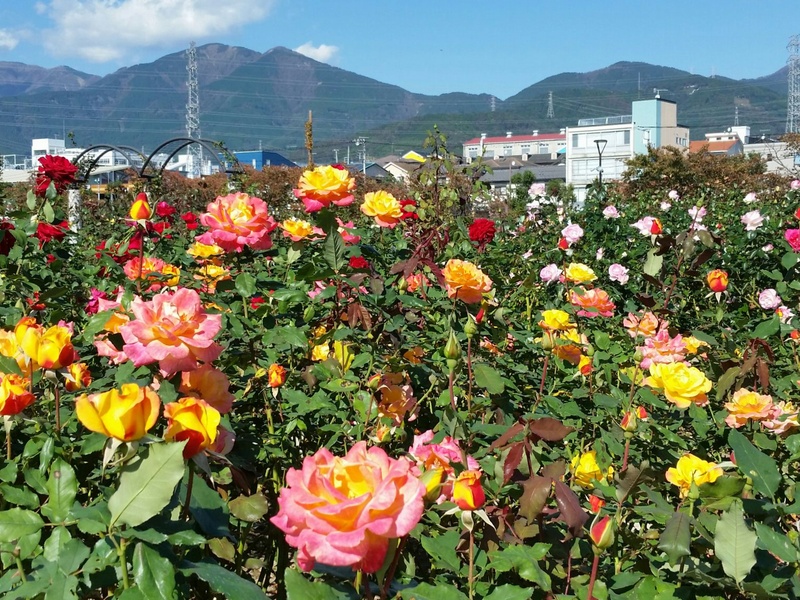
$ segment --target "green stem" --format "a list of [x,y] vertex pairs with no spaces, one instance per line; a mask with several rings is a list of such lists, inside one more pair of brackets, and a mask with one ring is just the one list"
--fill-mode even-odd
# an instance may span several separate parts
[[60,405],[60,393],[58,383],[56,383],[55,388],[54,394],[55,402],[55,423],[57,435],[59,433],[61,428]]
[[471,343],[472,338],[468,335],[467,344],[467,357],[468,379],[467,409],[468,414],[471,414],[472,384],[473,384],[472,362]]
[[598,567],[599,563],[599,555],[595,553],[593,560],[592,569],[589,584],[587,595],[587,600],[595,600],[593,594],[593,590],[597,576]]
[[184,520],[188,518],[190,504],[193,486],[194,474],[194,463],[190,461],[188,466],[189,468],[189,477],[187,485],[187,491],[185,500],[181,515],[181,518]]
[[470,528],[469,535],[469,572],[468,576],[469,596],[469,600],[473,600],[474,596],[474,531]]
[[118,549],[118,554],[122,575],[123,586],[125,590],[129,589],[130,585],[128,567],[126,553],[127,540],[121,537]]
[[27,581],[27,577],[24,570],[24,567],[18,552],[16,551],[13,553],[20,577],[22,581]]

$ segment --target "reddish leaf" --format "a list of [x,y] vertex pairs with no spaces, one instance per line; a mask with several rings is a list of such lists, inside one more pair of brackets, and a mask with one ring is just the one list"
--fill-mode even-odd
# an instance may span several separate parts
[[523,492],[520,498],[520,514],[530,523],[541,513],[550,495],[553,481],[551,478],[534,475],[522,484],[523,488]]
[[521,461],[524,444],[523,442],[517,442],[510,447],[503,464],[504,484],[507,484],[512,478],[514,473]]
[[391,267],[390,272],[393,275],[401,272],[405,269],[406,263],[409,261],[400,261]]
[[551,478],[556,479],[560,479],[566,472],[566,464],[564,460],[559,460],[546,466],[542,470],[542,476]]
[[413,274],[417,267],[419,263],[419,257],[412,257],[407,261],[405,266],[403,270],[403,276],[407,278],[408,277]]
[[513,425],[490,446],[490,451],[504,446],[512,439],[520,433],[524,428],[524,423],[517,422]]
[[558,520],[563,521],[568,527],[573,536],[578,537],[582,536],[584,523],[589,519],[589,515],[584,511],[576,494],[565,484],[559,480],[555,480],[555,494],[556,500],[560,513]]
[[574,429],[562,424],[559,420],[547,417],[529,421],[528,426],[529,432],[541,439],[552,442],[560,441]]
[[769,388],[769,367],[766,361],[760,358],[756,361],[756,369],[760,385],[764,393],[768,392]]

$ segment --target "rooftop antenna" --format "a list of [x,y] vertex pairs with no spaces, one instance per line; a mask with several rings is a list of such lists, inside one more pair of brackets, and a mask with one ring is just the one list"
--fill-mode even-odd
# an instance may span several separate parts
[[787,48],[789,52],[789,58],[787,59],[788,73],[788,91],[787,112],[786,133],[800,133],[800,35],[795,35],[790,38]]
[[661,92],[665,92],[670,90],[663,88],[653,88],[653,92],[655,96],[656,100],[661,98]]
[[551,119],[555,118],[554,117],[553,94],[552,90],[549,92],[548,101],[548,106],[546,118]]
[[[199,102],[197,56],[195,42],[191,41],[187,54],[187,66],[188,78],[187,82],[188,92],[188,101],[186,105],[186,127],[187,137],[196,140],[200,140]],[[189,161],[187,169],[190,178],[199,178],[201,174],[202,156],[202,146],[198,144],[190,144],[187,149],[187,157]]]

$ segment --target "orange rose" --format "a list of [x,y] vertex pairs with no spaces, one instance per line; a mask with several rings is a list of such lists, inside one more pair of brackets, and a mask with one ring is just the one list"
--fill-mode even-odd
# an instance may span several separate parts
[[472,263],[455,259],[450,259],[443,270],[443,275],[445,279],[448,297],[460,299],[467,303],[477,303],[481,302],[483,294],[489,292],[492,287],[492,281],[478,268]]
[[0,374],[0,415],[9,416],[16,415],[34,402],[35,396],[29,392],[30,383],[28,379],[15,374]]
[[268,382],[270,387],[275,388],[281,387],[285,383],[287,376],[287,371],[283,366],[276,364],[271,364],[268,370]]
[[724,292],[728,286],[728,274],[724,270],[716,269],[707,274],[707,282],[711,290],[717,293]]
[[132,220],[145,220],[150,218],[152,211],[148,201],[146,193],[139,193],[136,197],[135,201],[131,207],[129,215]]
[[370,217],[374,217],[377,224],[381,227],[393,228],[398,224],[402,217],[403,213],[402,208],[398,200],[390,193],[383,191],[378,191],[365,194],[363,203],[360,208],[363,213]]

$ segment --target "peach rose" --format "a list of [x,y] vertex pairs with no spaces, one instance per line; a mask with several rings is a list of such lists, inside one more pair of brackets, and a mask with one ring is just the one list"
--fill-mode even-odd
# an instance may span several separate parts
[[389,545],[389,540],[407,535],[422,518],[425,487],[414,474],[414,466],[407,459],[392,459],[379,447],[368,448],[364,441],[355,444],[343,458],[335,457],[325,447],[303,460],[302,470],[290,469],[286,475],[287,487],[282,489],[278,500],[280,512],[270,521],[286,534],[287,543],[298,549],[297,562],[304,571],[312,570],[316,562],[332,566],[348,567],[368,573],[376,573],[383,564]]
[[728,274],[724,270],[716,269],[709,272],[706,277],[709,288],[714,292],[719,293],[724,292],[728,286]]
[[450,259],[443,270],[443,275],[445,279],[448,297],[460,299],[469,304],[481,302],[483,294],[489,292],[492,287],[492,282],[480,269],[470,262],[454,259]]
[[606,292],[598,288],[587,290],[580,288],[576,291],[572,291],[570,301],[572,305],[579,309],[576,314],[580,316],[591,318],[600,316],[605,317],[612,317],[615,305]]
[[246,245],[255,250],[265,250],[271,248],[272,244],[270,234],[277,226],[276,221],[269,215],[267,205],[262,199],[241,192],[218,197],[206,207],[208,211],[200,216],[200,222],[211,230],[197,237],[198,242],[208,245],[217,245],[227,252],[241,252]]
[[748,420],[761,421],[769,420],[774,415],[775,407],[771,396],[759,394],[757,392],[741,388],[734,393],[731,401],[725,404],[724,408],[729,411],[729,415],[725,420],[726,424],[734,428],[738,428],[746,424]]
[[189,371],[197,368],[200,362],[211,362],[219,357],[223,348],[212,340],[221,329],[221,315],[210,315],[205,313],[198,292],[181,287],[175,292],[161,292],[150,301],[134,298],[129,307],[135,318],[120,328],[120,332],[125,342],[122,352],[138,366],[158,362],[163,377],[170,377],[179,371]]
[[204,400],[222,414],[230,412],[235,397],[229,391],[230,382],[226,374],[209,364],[204,364],[196,369],[182,373],[179,391],[187,396],[197,397]]
[[352,191],[355,187],[355,180],[345,168],[327,165],[304,171],[298,183],[298,188],[293,190],[293,195],[302,200],[308,213],[316,212],[333,204],[337,206],[346,206],[352,203],[354,199]]

